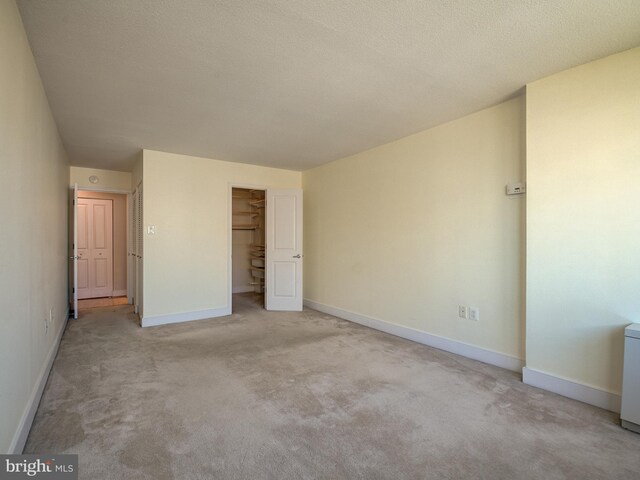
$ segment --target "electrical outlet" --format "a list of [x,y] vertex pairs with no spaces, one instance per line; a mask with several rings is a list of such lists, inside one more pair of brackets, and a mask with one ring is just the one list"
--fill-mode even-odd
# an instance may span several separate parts
[[466,319],[468,314],[467,307],[462,305],[459,305],[459,312],[458,314],[460,318],[462,318]]
[[475,321],[479,321],[480,317],[479,308],[477,307],[469,307],[469,319]]

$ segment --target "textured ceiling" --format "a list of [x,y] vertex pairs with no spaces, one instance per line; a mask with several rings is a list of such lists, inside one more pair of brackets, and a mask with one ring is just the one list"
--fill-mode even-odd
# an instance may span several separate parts
[[74,165],[129,171],[133,156],[142,148],[300,170],[362,151],[498,103],[518,92],[525,84],[548,75],[640,44],[640,0],[490,0],[179,0],[17,0],[24,23],[60,133]]

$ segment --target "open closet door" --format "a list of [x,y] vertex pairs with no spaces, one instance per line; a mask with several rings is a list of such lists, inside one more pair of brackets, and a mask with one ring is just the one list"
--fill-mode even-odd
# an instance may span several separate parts
[[302,257],[302,205],[302,190],[296,189],[268,189],[266,195],[266,277],[265,308],[269,310],[292,311],[301,311],[303,306],[302,285],[303,262]]
[[132,193],[127,196],[127,299],[129,304],[133,305],[135,276],[134,269],[134,260],[133,237],[134,239],[133,217],[134,203]]
[[71,248],[69,249],[71,262],[69,271],[71,291],[70,293],[71,305],[74,319],[78,319],[78,262],[79,258],[78,253],[78,217],[77,213],[78,195],[78,188],[77,183],[74,186],[72,196],[70,203],[70,213],[69,217]]
[[132,243],[132,249],[134,260],[134,274],[133,297],[134,311],[142,318],[143,301],[142,297],[143,293],[143,204],[143,198],[142,183],[140,183],[135,190],[132,197],[133,204],[132,227],[133,232]]

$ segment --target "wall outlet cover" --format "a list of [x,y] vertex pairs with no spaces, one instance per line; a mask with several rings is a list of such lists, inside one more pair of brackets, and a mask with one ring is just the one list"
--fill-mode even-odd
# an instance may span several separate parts
[[479,321],[480,318],[479,309],[478,307],[469,307],[469,319],[475,321]]
[[466,306],[460,305],[459,306],[459,310],[458,314],[459,318],[464,318],[465,320],[468,316],[468,311]]

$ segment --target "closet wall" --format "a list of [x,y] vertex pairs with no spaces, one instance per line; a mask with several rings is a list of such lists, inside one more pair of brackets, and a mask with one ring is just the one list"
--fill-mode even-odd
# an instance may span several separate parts
[[265,192],[261,190],[255,190],[234,188],[232,192],[232,238],[233,258],[232,267],[233,293],[251,292],[264,293],[264,261],[265,217]]

